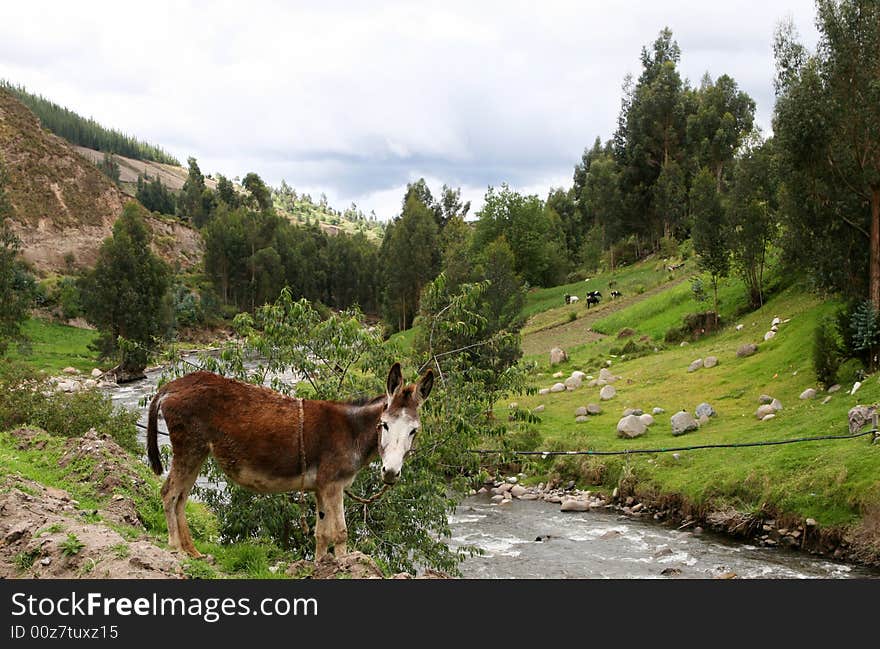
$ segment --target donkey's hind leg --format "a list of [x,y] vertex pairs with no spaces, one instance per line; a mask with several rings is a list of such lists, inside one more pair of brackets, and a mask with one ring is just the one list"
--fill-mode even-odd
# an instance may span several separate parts
[[208,453],[208,449],[194,448],[175,448],[172,462],[168,477],[162,489],[162,496],[164,509],[169,532],[169,546],[173,549],[185,551],[189,555],[197,558],[202,556],[195,547],[191,537],[185,515],[185,506],[189,493],[197,478],[200,469]]

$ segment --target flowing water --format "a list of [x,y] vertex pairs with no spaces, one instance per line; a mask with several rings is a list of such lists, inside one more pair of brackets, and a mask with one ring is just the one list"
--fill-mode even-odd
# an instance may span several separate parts
[[[474,496],[464,500],[450,519],[453,534],[450,545],[459,547],[469,545],[479,547],[485,553],[464,561],[460,568],[466,578],[610,578],[621,579],[644,578],[712,578],[731,573],[742,578],[880,578],[880,571],[847,565],[791,550],[755,546],[705,532],[699,535],[659,524],[651,520],[634,519],[609,511],[578,513],[561,513],[558,505],[541,501],[514,501],[504,505],[494,505],[487,496]],[[146,407],[140,405],[141,399],[153,393],[161,371],[149,372],[146,379],[108,390],[115,404],[141,412],[140,424],[146,425]],[[159,435],[160,444],[167,444],[167,437]],[[144,442],[144,431],[140,430],[140,440]]]

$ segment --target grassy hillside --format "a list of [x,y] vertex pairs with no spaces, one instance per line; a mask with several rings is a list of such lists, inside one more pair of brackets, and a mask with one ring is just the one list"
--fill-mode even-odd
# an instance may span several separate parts
[[[718,334],[686,346],[656,347],[654,342],[640,345],[637,359],[621,355],[624,342],[615,337],[601,338],[568,348],[569,362],[551,369],[544,351],[530,356],[541,365],[535,376],[535,387],[548,387],[557,380],[549,374],[560,369],[567,375],[576,368],[596,377],[601,366],[611,360],[610,370],[622,378],[614,384],[619,394],[608,402],[599,401],[599,387],[519,398],[520,407],[546,406],[537,429],[542,439],[539,448],[616,450],[780,439],[847,432],[847,412],[854,404],[880,401],[880,383],[871,376],[856,395],[848,395],[857,370],[853,364],[845,366],[839,378],[845,387],[823,405],[823,392],[814,400],[803,401],[798,398],[803,389],[816,386],[811,361],[812,335],[818,321],[836,309],[835,302],[823,301],[793,286],[773,298],[764,308],[739,318],[745,327],[738,333],[731,325]],[[880,449],[864,438],[769,447],[682,452],[678,461],[669,454],[608,458],[571,458],[535,460],[530,468],[539,474],[575,473],[583,483],[591,475],[612,486],[627,470],[643,490],[680,495],[699,505],[730,505],[742,511],[756,511],[764,507],[797,516],[814,518],[822,525],[852,525],[880,507]],[[656,339],[696,305],[686,284],[672,287],[595,322],[595,329],[614,334],[625,326]],[[617,423],[626,407],[666,410],[644,436],[631,441],[617,438]],[[677,438],[671,434],[670,416],[682,408],[691,412],[705,400],[719,413],[699,430]],[[731,279],[721,289],[723,316],[738,311],[744,302],[744,291]],[[754,415],[761,393],[779,398],[785,408],[771,421],[761,422]],[[575,409],[590,403],[600,404],[604,412],[585,423],[575,423]],[[718,366],[687,373],[691,361],[711,355],[719,357]],[[775,339],[763,343],[763,336],[775,316],[786,320]],[[747,358],[736,358],[737,347],[748,342],[759,343],[759,353]],[[525,345],[539,332],[525,336]]]
[[35,369],[45,371],[51,374],[57,374],[63,369],[71,366],[86,373],[95,367],[100,367],[97,352],[89,349],[89,345],[93,344],[99,335],[96,331],[69,326],[39,318],[30,318],[23,323],[22,332],[28,342],[23,345],[11,345],[8,355],[11,359],[23,361]]

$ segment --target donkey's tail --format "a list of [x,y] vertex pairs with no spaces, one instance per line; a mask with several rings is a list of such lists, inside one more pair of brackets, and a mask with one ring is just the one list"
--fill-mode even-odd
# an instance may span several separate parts
[[160,390],[153,399],[150,405],[148,415],[147,438],[147,453],[153,472],[157,475],[162,475],[163,468],[159,451],[157,438],[158,434],[157,418],[161,401],[159,400],[164,390]]

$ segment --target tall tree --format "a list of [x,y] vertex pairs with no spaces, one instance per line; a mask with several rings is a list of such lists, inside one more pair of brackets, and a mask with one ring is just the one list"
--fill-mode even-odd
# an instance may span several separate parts
[[242,185],[249,193],[249,201],[252,208],[265,212],[270,211],[272,207],[271,193],[269,189],[257,173],[251,172],[246,175],[242,181]]
[[387,227],[380,253],[384,291],[383,304],[386,321],[396,330],[404,330],[411,326],[413,319],[418,312],[420,295],[424,285],[437,275],[435,259],[439,259],[437,240],[437,227],[433,212],[418,196],[416,192],[408,191],[402,214]]
[[694,179],[690,192],[690,204],[693,221],[692,232],[694,249],[698,256],[700,268],[710,274],[713,288],[715,323],[718,324],[718,299],[717,294],[718,280],[729,273],[729,251],[727,245],[724,215],[712,172],[704,166]]
[[187,178],[182,188],[178,202],[178,208],[181,216],[187,219],[197,227],[202,227],[208,220],[210,215],[206,200],[207,189],[204,177],[195,158],[191,156],[188,160],[189,169]]
[[[109,356],[121,352],[118,376],[140,377],[146,364],[149,352],[166,329],[171,314],[166,300],[170,283],[170,268],[149,248],[150,234],[141,216],[143,209],[136,202],[129,202],[113,227],[113,234],[102,243],[95,266],[83,279],[81,286],[83,308],[87,319],[101,331],[100,343],[103,352]],[[120,337],[131,343],[119,346]]]
[[[817,0],[819,46],[812,55],[803,48],[790,24],[779,28],[775,44],[778,95],[774,121],[774,131],[786,170],[786,189],[789,200],[784,202],[784,212],[793,229],[801,231],[806,254],[817,261],[810,266],[820,272],[820,280],[846,292],[863,291],[875,310],[880,308],[880,82],[880,3],[868,0]],[[820,252],[833,258],[823,265]]]
[[725,165],[731,161],[746,135],[751,132],[754,121],[755,103],[747,93],[739,90],[736,82],[727,75],[722,75],[714,83],[707,73],[695,96],[696,102],[696,112],[687,118],[687,134],[689,142],[696,155],[696,161],[699,166],[707,166],[715,174],[717,191],[722,191],[722,176]]
[[767,250],[777,231],[778,219],[778,169],[772,139],[748,150],[736,162],[729,199],[726,204],[726,215],[729,232],[729,240],[734,266],[749,290],[750,305],[756,309],[764,304],[764,274],[767,263]]

